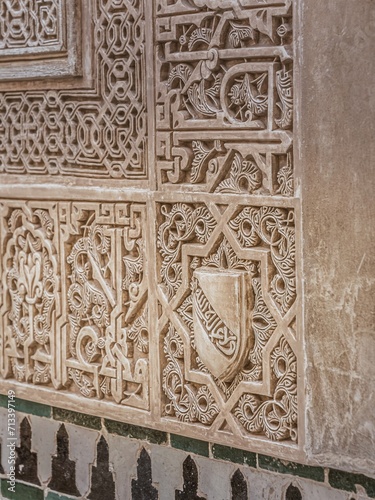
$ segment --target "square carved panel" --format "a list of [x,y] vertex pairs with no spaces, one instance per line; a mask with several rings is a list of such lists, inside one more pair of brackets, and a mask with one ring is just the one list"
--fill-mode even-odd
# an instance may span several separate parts
[[45,0],[41,2],[34,2],[30,0],[22,0],[18,3],[11,0],[4,0],[1,7],[0,16],[0,53],[1,57],[9,56],[12,57],[17,57],[25,54],[34,55],[46,52],[60,51],[65,46],[64,26],[66,21],[64,8],[65,6],[62,0]]
[[[145,43],[145,9],[143,1],[122,0],[118,2],[75,0],[59,0],[60,10],[55,11],[62,23],[65,18],[63,29],[66,39],[62,70],[56,53],[50,61],[41,59],[39,54],[24,62],[12,58],[10,63],[4,62],[5,68],[1,73],[5,79],[11,81],[0,84],[0,172],[7,174],[51,176],[67,176],[90,179],[122,179],[131,185],[142,184],[148,177],[147,122]],[[35,78],[30,82],[14,82],[18,77],[18,71],[22,71],[21,79]],[[30,16],[35,13],[26,3],[24,9]],[[75,70],[69,71],[71,56]],[[26,46],[25,50],[31,58],[30,50]],[[69,75],[73,77],[66,80],[62,77]]]
[[80,75],[82,71],[81,8],[81,0],[22,0],[15,2],[11,0],[4,0],[0,7],[0,86],[3,81],[8,81],[51,78],[57,78]]
[[160,189],[212,192],[217,193],[242,193],[262,195],[279,194],[289,196],[293,194],[291,157],[293,109],[292,79],[293,63],[291,47],[291,0],[262,2],[262,9],[256,1],[238,2],[159,2],[156,20],[156,138],[158,185]]
[[143,266],[147,261],[143,231],[146,224],[145,204],[49,203],[38,202],[25,204],[12,202],[2,204],[2,243],[4,291],[2,313],[3,348],[2,353],[2,371],[4,376],[26,383],[71,391],[84,397],[102,399],[145,409],[149,408],[148,328],[147,281]]
[[297,441],[297,368],[295,351],[296,335],[295,213],[293,208],[272,206],[245,206],[232,202],[226,206],[203,202],[189,203],[178,202],[159,205],[159,226],[157,240],[159,257],[158,274],[158,301],[160,305],[160,316],[158,324],[163,395],[162,404],[162,419],[174,419],[186,423],[199,423],[216,432],[265,436],[271,440]]

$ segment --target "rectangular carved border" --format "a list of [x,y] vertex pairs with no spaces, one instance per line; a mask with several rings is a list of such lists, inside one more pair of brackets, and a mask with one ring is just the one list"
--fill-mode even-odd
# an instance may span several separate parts
[[[183,370],[186,377],[187,389],[189,394],[196,394],[196,390],[206,386],[215,399],[216,413],[215,418],[213,422],[204,421],[200,422],[196,416],[190,421],[186,419],[180,419],[176,413],[169,414],[165,412],[165,406],[172,402],[168,398],[168,394],[163,377],[170,361],[164,349],[166,336],[168,336],[168,329],[164,325],[170,324],[177,326],[180,334],[184,332],[188,335],[188,327],[182,327],[181,309],[175,296],[174,305],[169,304],[162,286],[160,268],[162,261],[159,256],[160,248],[157,244],[157,236],[160,231],[160,223],[166,222],[156,215],[162,206],[172,206],[176,203],[180,204],[187,203],[191,206],[197,206],[205,203],[205,199],[200,195],[189,196],[188,201],[182,193],[176,199],[176,194],[164,195],[159,195],[132,193],[128,192],[122,195],[122,201],[118,202],[118,193],[113,191],[104,195],[107,201],[103,202],[103,195],[100,202],[94,202],[94,193],[90,190],[83,190],[79,196],[80,202],[71,202],[71,193],[67,190],[60,190],[60,202],[50,198],[54,198],[54,193],[50,190],[44,201],[30,200],[25,204],[21,199],[26,197],[27,188],[18,185],[13,192],[14,196],[20,196],[19,201],[1,199],[1,205],[7,208],[2,212],[1,239],[3,246],[5,241],[9,241],[10,234],[4,225],[4,213],[9,218],[9,208],[13,209],[25,208],[24,212],[39,210],[38,218],[29,218],[37,228],[33,230],[41,231],[41,218],[45,220],[47,232],[50,222],[42,214],[43,210],[51,214],[51,218],[61,226],[55,236],[59,241],[53,240],[53,248],[50,244],[50,254],[60,261],[56,265],[61,267],[61,258],[65,260],[64,271],[60,273],[60,293],[56,295],[56,318],[60,318],[56,322],[58,332],[57,337],[63,353],[67,353],[69,336],[72,324],[68,317],[72,312],[67,302],[68,291],[74,283],[71,265],[74,248],[82,250],[83,240],[92,230],[89,223],[91,210],[98,214],[103,213],[104,217],[101,221],[107,235],[111,238],[111,248],[115,247],[117,253],[125,242],[124,238],[125,232],[120,227],[129,227],[128,236],[133,236],[133,242],[139,239],[137,235],[141,226],[147,241],[148,253],[148,258],[144,268],[147,279],[148,301],[148,319],[149,323],[148,334],[150,345],[148,354],[139,349],[135,359],[129,358],[131,367],[130,371],[131,379],[127,379],[130,386],[135,389],[137,394],[149,394],[149,403],[145,405],[139,397],[122,400],[116,400],[116,382],[112,385],[114,392],[99,398],[93,393],[83,394],[79,387],[82,380],[78,378],[75,382],[69,379],[69,364],[84,376],[87,382],[83,390],[90,388],[90,380],[95,389],[95,378],[92,372],[85,372],[85,368],[77,358],[70,356],[71,361],[67,362],[68,356],[64,354],[61,358],[55,354],[55,367],[52,372],[55,379],[54,383],[38,384],[32,383],[33,374],[29,374],[31,383],[19,382],[12,378],[3,378],[2,385],[1,392],[5,392],[9,387],[15,388],[19,397],[72,410],[80,409],[84,403],[85,412],[89,414],[112,418],[116,420],[138,424],[168,432],[180,433],[198,439],[209,440],[220,443],[258,451],[268,450],[271,454],[276,452],[278,456],[288,458],[292,457],[296,459],[301,456],[304,438],[303,423],[303,413],[299,409],[295,425],[298,430],[298,439],[294,441],[284,435],[281,440],[271,438],[263,431],[258,430],[254,433],[248,432],[236,415],[231,409],[235,410],[234,404],[230,401],[239,400],[242,395],[251,394],[263,400],[272,402],[272,392],[275,388],[269,380],[271,365],[264,364],[265,372],[262,390],[262,384],[243,381],[235,389],[235,397],[231,396],[227,400],[230,406],[224,406],[223,397],[224,390],[216,378],[203,371],[199,377],[191,363],[193,358],[187,356],[187,350],[185,354],[185,359],[188,364]],[[235,259],[246,259],[251,255],[250,260],[260,259],[259,263],[270,270],[272,266],[269,259],[266,255],[268,251],[264,248],[242,251],[239,245],[236,245],[235,230],[226,228],[226,221],[234,220],[230,213],[242,213],[243,208],[252,207],[256,211],[263,210],[266,204],[271,212],[276,212],[284,217],[293,210],[295,216],[296,240],[296,252],[299,256],[299,200],[277,200],[270,198],[266,200],[260,200],[256,197],[239,197],[234,200],[231,195],[226,196],[214,196],[209,205],[210,211],[218,221],[221,229],[214,228],[212,241],[221,239],[221,250],[224,249],[222,231],[229,237],[229,242],[239,254]],[[303,381],[301,375],[303,371],[303,362],[301,354],[300,299],[300,286],[298,257],[297,260],[296,270],[297,298],[293,308],[296,314],[295,322],[291,320],[294,313],[290,314],[287,321],[279,325],[275,331],[277,336],[272,341],[273,347],[267,348],[270,355],[277,348],[280,355],[280,340],[286,331],[287,341],[297,358],[298,390],[295,403],[299,408],[303,408]],[[140,315],[127,315],[130,320],[126,323],[126,310],[129,305],[121,307],[120,315],[114,310],[112,314],[118,318],[115,322],[118,326],[112,331],[120,338],[126,328],[129,333],[131,324],[135,324]],[[139,386],[140,380],[134,378],[137,359],[149,359],[149,379]],[[102,290],[111,280],[110,276],[103,269],[108,263],[97,268],[97,275],[92,281],[98,290]],[[190,245],[190,249],[198,258],[203,259],[212,256],[214,252],[210,252],[208,245],[202,250],[192,241]],[[10,250],[8,245],[8,253],[4,253],[1,263],[1,272],[3,283],[6,272],[4,266],[8,261],[8,272],[13,266],[9,265],[9,255],[14,262],[14,251]],[[4,319],[9,311],[9,304],[6,298],[6,288],[4,286],[2,296],[2,305],[1,312],[4,327],[10,322]],[[117,290],[121,289],[125,294],[129,293],[123,288],[122,277],[110,263],[105,269],[110,269],[110,274],[117,275]],[[128,250],[123,246],[125,253],[130,257],[129,264],[136,264],[138,254],[136,248]],[[149,221],[158,220],[158,227],[154,224],[140,225],[135,221],[144,214]],[[123,243],[115,243],[116,237],[111,234],[110,219],[115,222],[115,232],[122,235],[120,239]],[[213,207],[226,205],[228,212],[220,219],[220,212]],[[283,354],[284,360],[279,363],[280,370],[285,366],[285,355],[291,354],[287,347]],[[74,213],[75,224],[67,223],[66,215]],[[3,377],[7,369],[4,354],[2,354]],[[111,373],[107,372],[106,376],[115,380],[117,377],[113,368]],[[137,349],[134,343],[136,336],[136,332],[132,338],[133,348],[129,352],[136,353]],[[99,321],[99,327],[94,328],[100,339],[100,331],[104,331]],[[134,207],[133,212],[135,219],[131,222],[129,207]],[[121,383],[125,384],[119,391],[126,390],[126,375]],[[138,280],[133,281],[135,291],[140,282],[138,274]],[[106,338],[111,339],[111,330],[107,330]],[[220,245],[217,241],[213,247],[220,251]],[[115,338],[109,346],[112,350],[116,343]],[[95,261],[95,257],[90,256],[91,266]],[[116,261],[118,266],[120,259],[126,265],[124,261],[118,256]],[[89,323],[82,322],[81,330]],[[4,348],[4,334],[7,328],[3,329],[3,350]],[[99,360],[99,364],[102,368],[106,364]],[[165,210],[165,217],[169,215],[171,211]],[[75,284],[79,283],[79,278],[76,274]],[[122,297],[123,304],[130,302]],[[38,356],[45,362],[45,357]],[[188,252],[184,251],[184,255],[188,256]],[[287,322],[290,326],[285,330]],[[203,394],[209,394],[204,389]],[[118,220],[115,213],[119,213]],[[86,246],[90,241],[86,239]],[[214,277],[216,271],[213,266]],[[110,297],[111,289],[107,293]],[[283,318],[279,315],[281,323]],[[101,206],[100,212],[96,211]],[[102,272],[102,278],[98,275]],[[142,313],[142,305],[139,312]],[[274,308],[274,314],[278,313]],[[144,209],[139,210],[143,205]],[[189,272],[186,268],[184,272]]]

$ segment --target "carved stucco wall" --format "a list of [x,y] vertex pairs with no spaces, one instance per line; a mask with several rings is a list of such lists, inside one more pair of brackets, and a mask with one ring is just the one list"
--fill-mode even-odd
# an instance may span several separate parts
[[[63,406],[83,405],[89,411],[145,423],[149,425],[244,446],[251,442],[297,453],[303,444],[298,428],[297,359],[301,334],[297,324],[296,231],[300,206],[293,192],[293,3],[268,1],[260,8],[257,2],[157,2],[153,5],[125,0],[120,2],[93,2],[90,47],[85,52],[94,59],[90,76],[82,64],[77,77],[93,83],[85,90],[65,88],[46,90],[44,81],[13,83],[1,95],[2,141],[0,147],[1,166],[4,174],[24,175],[25,181],[75,184],[75,178],[95,185],[122,188],[104,193],[94,189],[85,202],[78,191],[49,188],[48,200],[34,188],[32,201],[2,201],[3,344],[2,369],[3,378],[37,400],[53,397]],[[16,30],[2,32],[4,58],[11,49],[30,60],[39,49],[49,58],[57,42],[51,39],[46,52],[41,16],[29,4],[14,12],[6,2],[3,13],[25,36],[14,49]],[[85,4],[47,2],[45,8],[57,31],[68,8],[84,11]],[[134,185],[142,190],[126,190]]]
[[[0,6],[0,168],[2,172],[0,241],[1,249],[1,391],[14,387],[20,397],[158,429],[301,461],[340,461],[341,446],[322,445],[317,433],[328,417],[318,398],[331,394],[336,381],[317,373],[316,349],[320,338],[322,365],[327,363],[326,339],[340,335],[335,317],[329,333],[322,324],[317,335],[311,316],[319,299],[309,265],[324,205],[316,206],[320,180],[314,173],[312,146],[318,133],[311,128],[309,87],[316,61],[316,22],[310,8],[291,0],[179,0],[45,1],[36,5],[24,1],[18,10],[7,0]],[[374,457],[361,457],[355,468],[367,471]],[[312,303],[302,302],[302,285]],[[302,241],[306,263],[302,280]]]

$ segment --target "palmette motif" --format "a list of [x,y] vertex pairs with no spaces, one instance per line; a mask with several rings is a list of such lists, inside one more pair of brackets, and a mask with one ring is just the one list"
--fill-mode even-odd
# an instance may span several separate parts
[[53,208],[9,207],[2,205],[4,216],[3,222],[3,273],[2,278],[4,286],[3,319],[2,328],[4,333],[3,342],[3,372],[5,376],[14,378],[21,382],[48,385],[52,383],[53,357],[55,353],[56,311],[59,300],[60,281],[57,272],[58,264],[57,251],[54,240],[55,230],[54,212]]

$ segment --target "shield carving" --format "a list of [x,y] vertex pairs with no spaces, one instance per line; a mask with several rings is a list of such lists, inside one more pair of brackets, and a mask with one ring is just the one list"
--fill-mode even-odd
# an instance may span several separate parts
[[210,268],[200,268],[194,271],[193,290],[193,317],[195,346],[202,361],[210,371],[213,376],[224,381],[231,381],[242,366],[253,342],[253,332],[251,324],[251,319],[254,302],[249,273],[245,271],[229,270],[222,270]]

